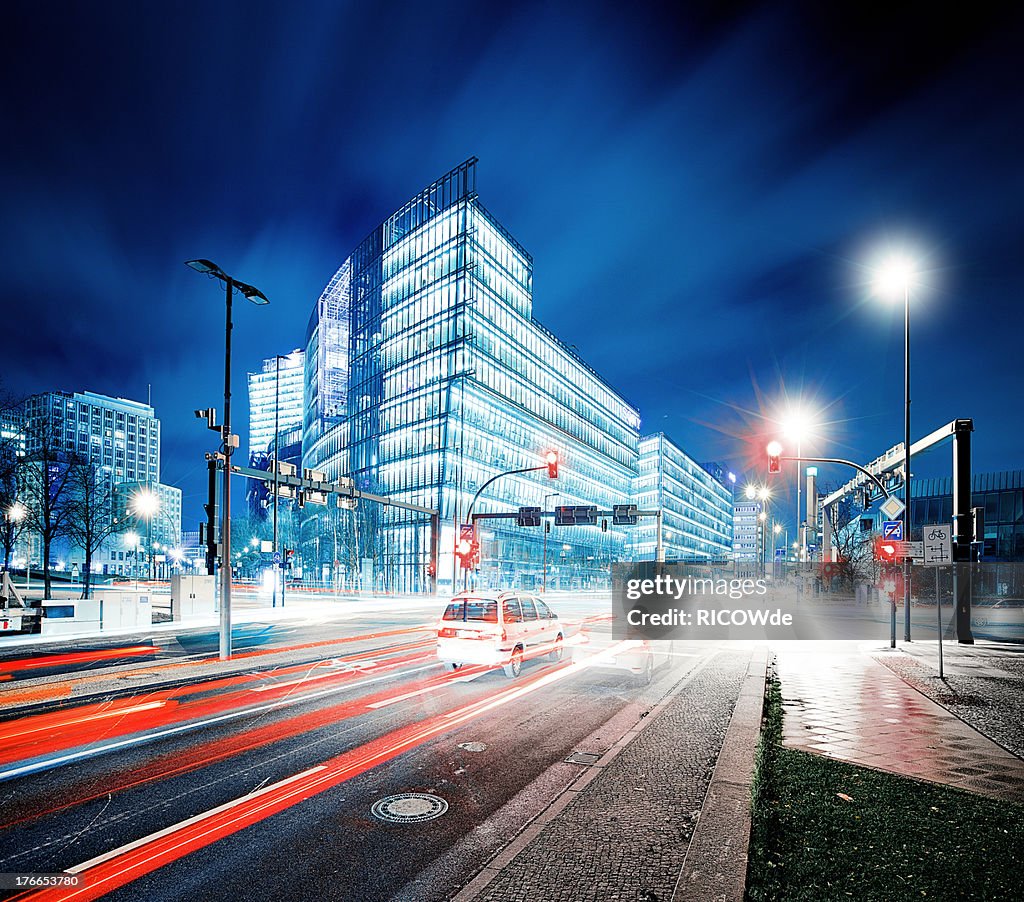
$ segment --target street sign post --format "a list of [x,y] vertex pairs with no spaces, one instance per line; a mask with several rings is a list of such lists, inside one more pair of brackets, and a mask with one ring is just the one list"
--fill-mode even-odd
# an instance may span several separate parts
[[950,524],[925,525],[922,530],[923,542],[923,557],[925,565],[933,565],[935,569],[936,597],[939,662],[939,677],[944,679],[943,645],[939,575],[939,567],[952,563],[952,529]]

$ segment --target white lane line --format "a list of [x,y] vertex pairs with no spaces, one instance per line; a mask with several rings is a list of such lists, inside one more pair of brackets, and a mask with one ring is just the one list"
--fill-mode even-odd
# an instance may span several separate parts
[[[36,761],[0,772],[0,781],[37,772],[68,763],[100,755],[107,752],[198,729],[209,725],[269,711],[386,680],[399,674],[381,676],[274,702],[248,708],[150,733],[146,733],[93,748],[88,748],[51,758]],[[435,667],[434,663],[402,672],[406,675]]]
[[358,671],[377,667],[380,663],[376,661],[368,661],[353,663],[345,663],[336,670],[314,675],[308,675],[294,680],[268,684],[256,687],[250,687],[250,692],[264,692],[284,687],[304,684],[333,677],[346,676]]
[[436,685],[423,688],[405,693],[379,702],[369,704],[365,707],[372,709],[382,708],[413,697],[433,691],[456,682],[467,682],[472,680],[481,674],[476,673],[452,679]]
[[282,780],[209,810],[102,854],[87,861],[65,869],[71,873],[80,873],[135,849],[178,831],[188,826],[275,790],[281,787],[326,769],[326,765],[319,765],[310,769]]

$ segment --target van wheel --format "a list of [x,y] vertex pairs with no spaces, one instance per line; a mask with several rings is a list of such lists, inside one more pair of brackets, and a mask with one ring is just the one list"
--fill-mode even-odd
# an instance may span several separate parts
[[503,666],[503,670],[506,677],[513,679],[517,678],[521,673],[523,660],[523,652],[522,647],[518,646],[513,651],[509,663]]
[[563,636],[559,633],[555,640],[553,649],[549,655],[549,659],[554,662],[559,662],[563,659],[564,655]]
[[455,671],[459,669],[462,665],[458,663],[445,662],[443,666],[444,666],[445,671],[450,673]]

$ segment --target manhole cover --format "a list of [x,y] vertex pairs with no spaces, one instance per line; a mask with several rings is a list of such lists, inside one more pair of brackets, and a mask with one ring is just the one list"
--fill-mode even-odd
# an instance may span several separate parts
[[564,760],[568,763],[572,763],[584,765],[594,765],[601,757],[599,754],[582,752],[577,751]]
[[393,823],[413,823],[431,820],[444,814],[448,808],[447,802],[440,797],[423,793],[404,793],[383,798],[372,806],[371,811],[375,817]]
[[487,749],[487,745],[481,742],[471,741],[472,742],[460,743],[458,747],[469,752],[482,752]]

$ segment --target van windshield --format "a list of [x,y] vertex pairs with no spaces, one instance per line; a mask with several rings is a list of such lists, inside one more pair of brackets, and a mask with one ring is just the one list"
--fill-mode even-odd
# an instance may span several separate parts
[[455,599],[449,604],[443,616],[444,621],[478,621],[492,623],[497,623],[497,605],[495,599],[485,599],[471,597]]

